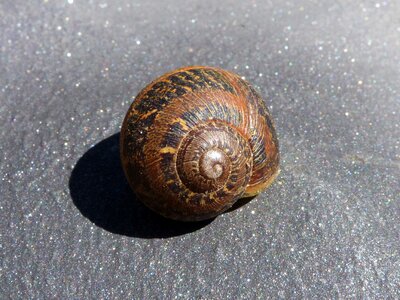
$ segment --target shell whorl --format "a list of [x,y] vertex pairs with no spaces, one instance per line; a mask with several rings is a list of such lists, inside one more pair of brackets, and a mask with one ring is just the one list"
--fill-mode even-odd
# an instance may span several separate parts
[[139,197],[148,207],[169,218],[187,221],[201,220],[213,217],[228,209],[239,197],[255,195],[269,185],[278,172],[279,154],[275,130],[267,109],[258,94],[243,80],[237,75],[220,69],[207,67],[187,67],[166,74],[155,80],[140,92],[131,106],[125,118],[121,131],[121,160],[128,182]]
[[231,128],[229,124],[224,123],[220,121],[210,121],[202,124],[191,131],[185,136],[179,147],[176,164],[178,174],[181,180],[192,192],[201,193],[208,193],[224,189],[231,194],[236,193],[239,197],[243,192],[250,178],[252,167],[252,156],[251,149],[246,140],[235,128]]

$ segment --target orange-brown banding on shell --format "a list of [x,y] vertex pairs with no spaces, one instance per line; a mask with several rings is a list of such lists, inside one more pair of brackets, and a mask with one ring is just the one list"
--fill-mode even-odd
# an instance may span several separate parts
[[[121,131],[121,158],[125,173],[132,187],[147,206],[168,217],[183,220],[198,220],[212,217],[227,209],[239,197],[257,194],[268,186],[279,173],[279,148],[272,120],[262,100],[249,84],[233,73],[216,68],[194,66],[179,69],[164,75],[154,81],[141,91],[127,113]],[[195,143],[190,151],[199,161],[195,167],[190,160],[184,162],[189,169],[193,168],[194,172],[212,181],[211,189],[206,188],[208,183],[201,184],[203,192],[193,191],[190,183],[185,184],[180,176],[177,166],[180,160],[180,152],[185,140],[195,132],[211,128],[210,136],[201,134],[201,140]],[[240,163],[240,171],[229,171],[228,180],[224,177],[227,169],[224,164],[234,156]],[[224,141],[232,141],[225,135],[232,135],[239,143]],[[222,136],[220,140],[212,138],[217,133]],[[246,184],[237,188],[236,183]],[[237,158],[240,151],[242,158]]]

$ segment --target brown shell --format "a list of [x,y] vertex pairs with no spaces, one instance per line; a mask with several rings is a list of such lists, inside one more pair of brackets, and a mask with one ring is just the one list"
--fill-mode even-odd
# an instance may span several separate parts
[[186,221],[193,221],[211,218],[230,208],[240,198],[254,196],[270,185],[279,172],[279,156],[278,143],[272,119],[262,99],[248,83],[235,74],[218,68],[194,66],[182,68],[166,74],[155,80],[141,91],[128,110],[121,129],[121,160],[129,184],[141,200],[150,208],[168,218]]

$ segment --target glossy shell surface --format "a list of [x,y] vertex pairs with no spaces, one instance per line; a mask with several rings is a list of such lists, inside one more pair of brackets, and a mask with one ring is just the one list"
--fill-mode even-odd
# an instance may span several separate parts
[[162,76],[151,83],[141,91],[128,110],[121,129],[121,157],[123,168],[130,185],[140,199],[150,208],[168,218],[186,221],[193,221],[211,218],[230,208],[237,199],[256,195],[270,185],[279,172],[279,148],[273,121],[263,101],[255,90],[244,80],[237,75],[218,68],[194,66],[179,69]]

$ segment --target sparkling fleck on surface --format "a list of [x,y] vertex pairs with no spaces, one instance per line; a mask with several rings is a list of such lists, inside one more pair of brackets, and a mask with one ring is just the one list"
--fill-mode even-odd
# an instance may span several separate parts
[[[184,298],[224,299],[241,298],[400,298],[400,9],[399,1],[192,1],[61,1],[37,1],[4,1],[0,5],[0,191],[0,293],[7,298]],[[158,75],[178,67],[192,64],[218,66],[237,72],[260,90],[275,119],[282,153],[281,175],[273,186],[253,201],[208,223],[197,225],[178,225],[158,218],[134,200],[121,171],[118,158],[118,132],[125,113],[138,91]]]

